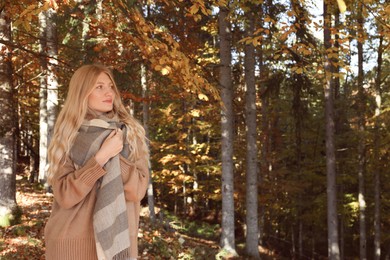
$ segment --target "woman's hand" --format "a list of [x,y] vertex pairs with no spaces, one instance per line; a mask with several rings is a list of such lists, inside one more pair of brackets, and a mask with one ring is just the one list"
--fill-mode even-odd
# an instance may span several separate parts
[[107,162],[107,161],[121,152],[123,148],[123,133],[121,129],[115,129],[117,130],[113,130],[105,140],[95,156],[95,160],[103,167]]

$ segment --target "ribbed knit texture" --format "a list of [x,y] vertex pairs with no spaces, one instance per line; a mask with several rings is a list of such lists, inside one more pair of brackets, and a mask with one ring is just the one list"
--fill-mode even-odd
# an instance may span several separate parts
[[45,245],[50,248],[46,255],[46,259],[65,260],[78,260],[76,259],[85,260],[97,260],[96,249],[95,244],[95,240],[92,236],[90,239],[79,239],[65,240],[61,239],[57,240],[48,240]]

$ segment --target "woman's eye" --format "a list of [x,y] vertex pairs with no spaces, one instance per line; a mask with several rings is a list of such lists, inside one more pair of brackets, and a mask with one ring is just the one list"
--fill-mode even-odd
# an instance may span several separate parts
[[103,86],[101,85],[99,85],[95,88],[100,89],[102,89]]

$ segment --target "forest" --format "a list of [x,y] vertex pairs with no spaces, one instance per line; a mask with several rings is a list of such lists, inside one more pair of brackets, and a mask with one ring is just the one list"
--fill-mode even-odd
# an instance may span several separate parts
[[144,214],[141,219],[140,256],[144,259],[390,259],[390,51],[390,3],[384,0],[64,0],[0,0],[0,259],[44,259],[43,227],[50,211],[52,195],[46,179],[47,149],[56,118],[65,99],[70,78],[73,72],[83,64],[100,63],[111,68],[127,109],[145,128],[151,155],[150,164],[151,184],[142,202]]

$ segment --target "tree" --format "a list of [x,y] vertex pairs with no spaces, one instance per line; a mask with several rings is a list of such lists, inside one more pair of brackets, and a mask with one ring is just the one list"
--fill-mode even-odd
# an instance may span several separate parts
[[225,6],[221,6],[218,19],[219,26],[220,48],[220,70],[219,81],[221,89],[221,98],[223,105],[221,112],[221,149],[222,154],[221,158],[222,162],[222,181],[221,185],[222,199],[222,222],[221,226],[222,230],[221,239],[220,243],[223,250],[225,250],[233,255],[237,255],[235,248],[235,229],[234,214],[235,210],[234,205],[234,182],[233,159],[233,124],[234,120],[233,115],[233,91],[231,71],[231,42],[229,16],[229,9]]
[[364,24],[363,13],[363,6],[362,2],[358,2],[357,5],[357,31],[358,35],[357,40],[358,62],[358,77],[357,88],[358,86],[357,114],[359,114],[358,123],[358,133],[359,137],[358,146],[358,192],[359,214],[359,235],[360,245],[359,249],[360,255],[360,259],[363,260],[367,259],[367,254],[366,249],[367,245],[366,224],[366,210],[365,185],[365,179],[364,181],[366,162],[366,148],[365,141],[366,143],[365,132],[365,97],[363,83],[364,76],[363,65],[363,52],[364,32],[363,28]]
[[40,157],[39,180],[42,184],[46,182],[47,150],[48,145],[50,142],[51,136],[54,126],[57,114],[58,104],[58,81],[57,77],[58,55],[57,24],[57,17],[56,12],[52,7],[47,10],[42,10],[39,15],[40,31],[40,41],[41,63],[43,74],[41,75],[40,98]]
[[[149,107],[150,107],[148,99],[148,93],[147,78],[145,66],[141,65],[141,78],[142,92],[142,96],[144,100],[142,107],[143,113],[143,126],[145,130],[145,135],[148,140],[150,135],[149,132]],[[155,205],[153,193],[153,181],[152,176],[150,176],[149,181],[149,183],[147,191],[147,196],[150,215],[150,218],[152,222],[154,222],[156,218],[155,213]],[[149,143],[148,141],[148,145],[149,147]],[[150,173],[151,175],[151,170]]]
[[324,0],[323,5],[324,11],[323,15],[324,19],[324,36],[325,58],[324,64],[325,72],[325,87],[324,91],[325,99],[325,106],[326,136],[325,140],[326,144],[326,161],[327,183],[327,215],[328,237],[328,257],[332,260],[340,259],[340,254],[338,236],[337,196],[336,175],[336,164],[334,138],[334,104],[333,100],[334,96],[334,82],[332,73],[333,71],[331,57],[331,15],[329,5],[329,1]]
[[[257,122],[256,95],[255,72],[255,46],[251,43],[245,45],[245,55],[244,59],[245,73],[246,93],[245,98],[246,124],[247,128],[246,139],[247,144],[246,153],[246,251],[248,255],[257,259],[260,258],[258,246],[259,244],[259,233],[258,200],[258,178],[257,155]],[[246,37],[252,37],[253,35],[255,21],[253,11],[255,10],[251,9],[247,12],[247,20]]]
[[383,49],[383,35],[379,39],[378,53],[377,64],[377,69],[375,83],[375,96],[376,106],[375,110],[374,143],[374,156],[377,160],[374,165],[374,225],[374,260],[380,260],[381,256],[381,248],[380,244],[381,240],[381,200],[380,193],[381,195],[380,174],[380,134],[380,119],[382,103],[381,88],[382,79]]
[[[1,113],[0,122],[1,127],[0,132],[0,226],[6,226],[10,225],[13,218],[14,211],[17,207],[15,193],[16,195],[16,164],[17,160],[16,155],[16,111],[14,99],[14,91],[12,79],[13,72],[12,69],[12,53],[11,48],[3,43],[0,43],[0,115]],[[6,41],[11,42],[11,25],[10,14],[7,12],[9,7],[2,4],[0,6],[0,37]]]
[[[294,133],[295,145],[295,165],[293,169],[296,173],[296,177],[295,181],[302,182],[304,178],[302,173],[303,169],[302,165],[304,156],[302,141],[304,118],[308,116],[304,100],[304,92],[310,90],[312,84],[311,83],[307,76],[309,70],[305,68],[307,63],[310,58],[307,53],[311,53],[311,49],[310,44],[316,43],[312,38],[305,25],[307,22],[308,13],[300,1],[292,0],[292,8],[295,14],[296,42],[291,48],[301,55],[291,55],[295,63],[292,72],[291,88],[293,93],[292,108],[295,125]],[[294,216],[298,222],[297,227],[298,225],[298,257],[302,259],[304,246],[303,247],[304,225],[305,225],[302,214],[305,209],[305,203],[303,199],[306,195],[305,190],[301,189],[297,195],[296,210],[298,216]],[[292,243],[292,247],[293,254],[296,250],[296,245]]]
[[[94,49],[99,43],[100,38],[102,38],[102,31],[100,26],[96,26],[96,22],[91,21],[101,21],[102,17],[102,0],[89,0],[87,1],[77,0],[77,6],[81,13],[83,14],[81,22],[81,48],[83,59],[82,58],[83,63],[89,63],[98,61],[98,56]],[[96,29],[90,29],[94,27]]]
[[[261,120],[260,133],[258,136],[260,140],[260,165],[259,184],[261,188],[260,193],[260,197],[263,193],[264,176],[269,175],[265,173],[267,173],[269,169],[268,155],[269,145],[269,134],[268,127],[269,129],[268,112],[268,98],[266,93],[267,87],[263,88],[264,83],[260,83],[258,95],[261,101],[261,107],[260,114]],[[260,44],[257,49],[258,63],[260,73],[259,77],[262,82],[265,77],[265,70],[263,54],[263,44]],[[260,206],[259,231],[259,242],[262,246],[263,242],[264,228],[265,210],[265,207],[263,202]],[[259,9],[261,10],[261,14],[259,20],[259,28],[263,28],[264,24],[263,18],[264,14],[263,9],[263,4],[260,4]]]
[[48,139],[47,143],[50,143],[52,133],[54,129],[54,125],[56,120],[57,115],[58,103],[58,80],[57,76],[58,56],[58,49],[57,26],[57,11],[53,8],[49,8],[47,11],[46,36],[47,38],[47,54],[48,58],[47,67],[47,107]]
[[47,26],[46,11],[42,10],[41,11],[38,16],[39,22],[39,41],[40,39],[39,50],[41,55],[40,59],[41,69],[40,79],[39,94],[39,99],[40,103],[39,108],[39,137],[39,173],[38,180],[41,182],[45,182],[46,177],[47,155],[48,142],[47,135],[48,137],[47,106],[47,64],[46,57],[47,39],[46,30]]

